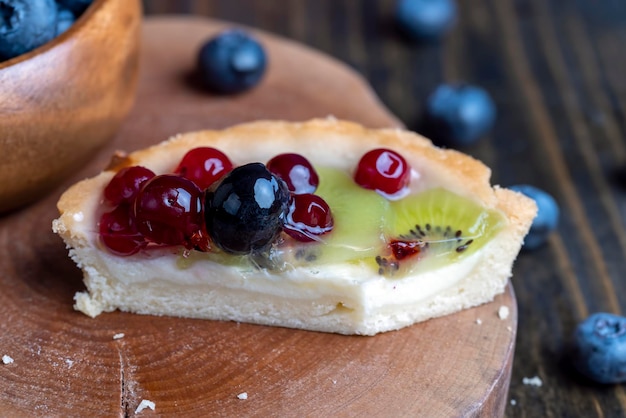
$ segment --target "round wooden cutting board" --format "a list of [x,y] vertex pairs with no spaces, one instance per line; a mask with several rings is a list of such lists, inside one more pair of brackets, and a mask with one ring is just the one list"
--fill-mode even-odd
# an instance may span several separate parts
[[[68,257],[61,239],[51,232],[51,221],[57,214],[55,204],[62,191],[72,182],[100,172],[115,149],[131,151],[163,140],[180,131],[222,127],[259,118],[298,120],[331,115],[359,122],[371,127],[399,126],[399,122],[383,108],[365,82],[344,65],[302,46],[262,33],[257,33],[268,50],[270,66],[267,76],[256,90],[233,97],[217,97],[197,89],[191,73],[199,44],[227,24],[207,20],[184,18],[158,18],[145,21],[139,90],[136,105],[116,139],[98,154],[87,167],[36,204],[0,218],[0,356],[6,356],[0,366],[0,416],[133,416],[143,399],[154,402],[156,410],[144,409],[137,415],[184,416],[416,416],[428,417],[502,416],[509,384],[517,321],[517,307],[511,286],[492,303],[375,337],[344,336],[235,323],[145,316],[114,312],[91,319],[71,309],[73,293],[83,289],[80,271]],[[501,306],[509,307],[510,315],[502,320],[497,313]]]

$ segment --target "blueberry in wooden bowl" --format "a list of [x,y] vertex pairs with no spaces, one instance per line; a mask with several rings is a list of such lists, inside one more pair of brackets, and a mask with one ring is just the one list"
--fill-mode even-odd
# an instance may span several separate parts
[[[94,0],[66,30],[31,50],[0,62],[0,153],[0,213],[21,207],[42,196],[90,159],[99,148],[113,137],[132,106],[136,90],[142,9],[140,0]],[[16,20],[8,21],[10,27]]]

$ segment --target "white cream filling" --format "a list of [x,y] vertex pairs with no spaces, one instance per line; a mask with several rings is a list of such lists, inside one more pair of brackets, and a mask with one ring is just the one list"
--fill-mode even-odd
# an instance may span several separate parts
[[224,265],[213,261],[201,259],[191,262],[188,267],[181,268],[178,262],[180,256],[157,254],[151,258],[142,254],[123,258],[101,252],[102,264],[110,270],[106,277],[117,277],[123,287],[159,289],[159,293],[166,294],[176,290],[193,289],[197,292],[215,293],[241,290],[278,300],[310,302],[323,301],[330,306],[340,305],[360,313],[373,312],[383,308],[404,307],[416,304],[452,286],[470,273],[482,257],[480,250],[453,263],[400,278],[389,278],[379,275],[370,265],[350,263],[304,266],[279,271]]

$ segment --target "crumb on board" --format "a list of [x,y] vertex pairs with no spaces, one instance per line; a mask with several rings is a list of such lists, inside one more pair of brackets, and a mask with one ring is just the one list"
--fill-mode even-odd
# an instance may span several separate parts
[[541,387],[543,383],[541,379],[537,376],[531,377],[533,378],[524,377],[522,381],[524,385],[530,385],[534,386]]
[[482,320],[479,318],[477,318],[475,322],[476,322],[476,324],[480,325],[482,324]]
[[138,406],[135,411],[135,414],[137,414],[147,408],[148,408],[154,411],[155,409],[155,403],[149,400],[143,399]]
[[14,362],[14,359],[6,354],[2,356],[2,362],[5,364],[10,364]]
[[498,315],[501,320],[508,318],[510,312],[508,307],[506,306],[500,306],[499,310],[498,311]]
[[123,338],[126,335],[123,333],[118,333],[114,335],[113,334],[113,339],[116,340]]
[[237,395],[237,398],[241,400],[245,400],[248,399],[248,395],[247,392],[242,392]]

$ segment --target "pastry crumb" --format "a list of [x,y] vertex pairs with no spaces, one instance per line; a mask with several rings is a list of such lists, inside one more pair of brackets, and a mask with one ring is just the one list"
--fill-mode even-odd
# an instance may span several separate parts
[[241,400],[245,400],[248,399],[248,395],[247,392],[243,392],[239,394],[238,393],[237,398]]
[[2,358],[2,362],[5,364],[10,364],[14,362],[14,359],[11,357],[7,355],[3,355]]
[[135,411],[135,414],[137,414],[147,408],[148,408],[154,411],[155,409],[155,403],[149,400],[143,399],[138,406]]
[[506,306],[500,306],[499,310],[498,311],[498,315],[501,320],[508,318],[510,312],[508,307]]
[[126,335],[123,333],[118,333],[114,335],[113,334],[113,339],[115,340],[123,338]]
[[482,324],[482,320],[479,318],[477,318],[475,322],[476,322],[476,324],[480,325]]
[[541,387],[543,384],[542,380],[537,376],[531,377],[533,378],[524,377],[522,381],[524,385],[529,385],[539,387]]
[[71,368],[73,366],[74,362],[74,361],[70,359],[66,359],[65,361],[68,366],[68,368]]

